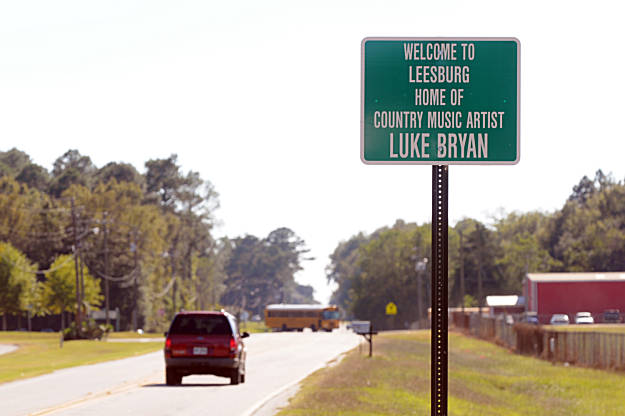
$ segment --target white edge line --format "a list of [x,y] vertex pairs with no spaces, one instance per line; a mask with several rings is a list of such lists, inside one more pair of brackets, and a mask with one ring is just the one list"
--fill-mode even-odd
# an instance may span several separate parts
[[266,404],[280,395],[291,388],[299,384],[313,373],[323,368],[326,368],[329,364],[331,362],[337,359],[337,358],[345,355],[356,348],[356,347],[346,350],[332,357],[321,365],[311,370],[311,371],[300,378],[282,387],[270,396],[262,399],[256,403],[243,413],[241,416],[251,416],[259,410]]

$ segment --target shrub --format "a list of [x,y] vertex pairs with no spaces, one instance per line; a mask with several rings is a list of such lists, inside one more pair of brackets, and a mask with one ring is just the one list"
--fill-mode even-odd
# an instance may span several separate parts
[[96,339],[100,340],[107,337],[108,335],[113,329],[112,325],[98,324],[92,319],[90,319],[82,322],[81,331],[77,330],[76,322],[72,322],[68,328],[63,331],[63,340],[91,339]]

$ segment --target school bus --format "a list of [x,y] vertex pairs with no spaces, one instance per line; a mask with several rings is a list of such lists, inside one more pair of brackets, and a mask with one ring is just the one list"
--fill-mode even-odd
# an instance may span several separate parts
[[287,304],[272,304],[265,307],[265,325],[275,331],[287,331],[294,330],[301,331],[305,328],[309,328],[314,332],[318,330],[324,330],[329,332],[339,327],[339,311],[338,306],[334,305],[298,304],[299,305]]

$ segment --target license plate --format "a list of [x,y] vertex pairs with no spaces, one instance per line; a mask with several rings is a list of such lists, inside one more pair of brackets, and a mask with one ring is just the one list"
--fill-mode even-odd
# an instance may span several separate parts
[[206,347],[194,347],[193,350],[193,355],[207,355],[208,353],[208,348]]

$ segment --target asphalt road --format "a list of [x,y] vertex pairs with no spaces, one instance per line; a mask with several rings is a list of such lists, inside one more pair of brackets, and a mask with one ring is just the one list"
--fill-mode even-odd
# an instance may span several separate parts
[[229,379],[205,375],[184,377],[182,386],[166,386],[164,382],[164,363],[162,351],[128,359],[63,370],[44,376],[0,385],[0,402],[3,416],[24,415],[72,415],[89,416],[112,415],[148,415],[153,416],[176,415],[251,416],[270,399],[285,391],[293,391],[292,387],[309,374],[324,366],[344,352],[359,345],[360,337],[348,331],[342,330],[331,333],[277,333],[253,334],[246,341],[248,352],[246,383],[234,386],[229,385]]

